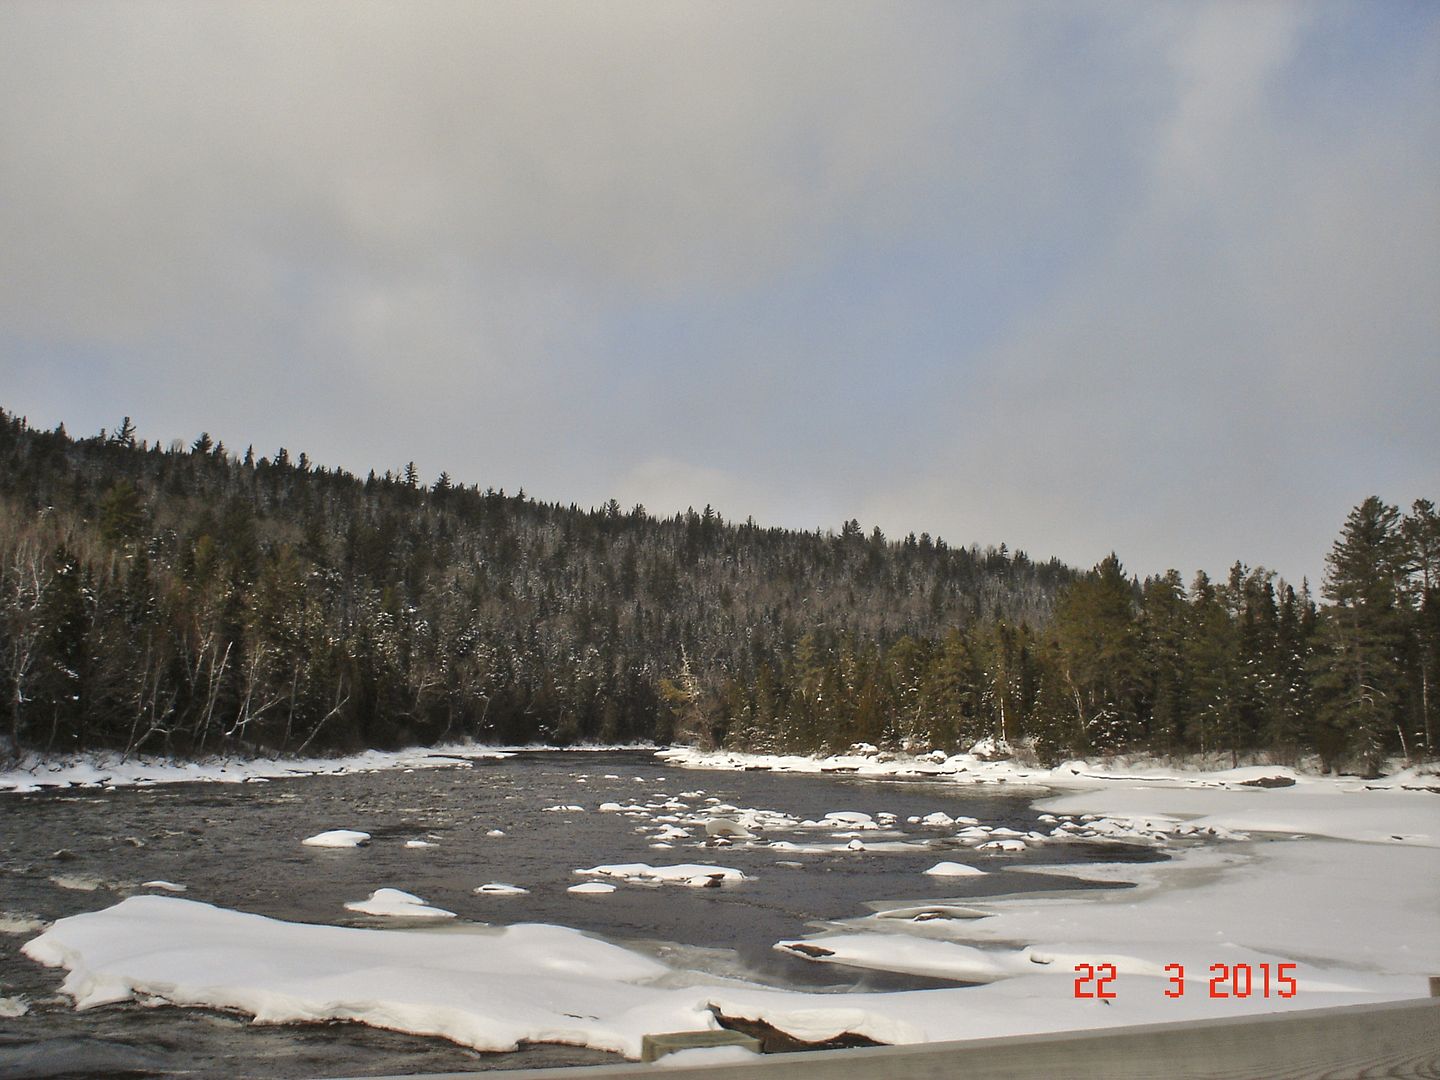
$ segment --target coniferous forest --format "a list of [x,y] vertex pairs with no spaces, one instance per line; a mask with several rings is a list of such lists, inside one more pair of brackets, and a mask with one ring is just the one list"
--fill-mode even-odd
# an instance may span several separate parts
[[1225,579],[1128,576],[1114,555],[1087,572],[995,548],[953,547],[929,535],[890,538],[850,520],[838,532],[785,530],[724,521],[710,509],[657,518],[641,507],[582,509],[439,479],[424,483],[413,465],[363,477],[312,463],[304,453],[237,451],[203,433],[189,445],[145,442],[126,417],[113,431],[76,439],[0,412],[0,757],[99,749],[177,755],[310,753],[468,738],[499,743],[678,741],[769,751],[837,751],[861,741],[896,750],[963,749],[988,736],[1051,761],[1074,755],[1129,752],[1290,761],[1315,754],[1324,767],[1374,771],[1386,759],[1436,756],[1435,679],[1440,657],[1440,527],[1432,504],[1418,499],[1407,513],[1372,496],[1350,512],[1331,551],[1319,601],[1264,569],[1236,562]]

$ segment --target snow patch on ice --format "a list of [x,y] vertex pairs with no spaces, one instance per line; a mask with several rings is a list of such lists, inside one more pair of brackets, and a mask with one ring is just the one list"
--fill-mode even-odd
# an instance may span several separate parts
[[950,861],[942,861],[923,871],[923,874],[940,877],[954,877],[984,875],[985,871],[972,865]]
[[408,892],[392,888],[383,888],[373,891],[366,900],[347,902],[344,906],[348,910],[362,914],[384,917],[419,918],[454,918],[456,913],[429,905],[424,899]]
[[360,831],[339,829],[326,831],[313,835],[302,840],[302,845],[329,848],[352,848],[360,846],[369,842],[371,838],[370,834]]
[[641,863],[604,865],[574,871],[578,874],[598,876],[633,881],[681,884],[692,887],[717,887],[721,885],[747,880],[747,876],[735,868],[701,864],[682,864],[667,866],[655,866]]

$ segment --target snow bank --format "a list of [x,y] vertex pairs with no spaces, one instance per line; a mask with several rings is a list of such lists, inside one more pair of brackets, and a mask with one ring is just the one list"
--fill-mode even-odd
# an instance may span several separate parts
[[107,788],[187,782],[240,783],[314,775],[333,775],[391,770],[469,766],[473,761],[511,757],[514,752],[465,743],[389,752],[375,751],[335,758],[219,759],[183,761],[147,756],[122,757],[114,753],[95,753],[62,758],[46,758],[35,754],[26,755],[17,766],[0,773],[0,792],[22,793],[62,787]]

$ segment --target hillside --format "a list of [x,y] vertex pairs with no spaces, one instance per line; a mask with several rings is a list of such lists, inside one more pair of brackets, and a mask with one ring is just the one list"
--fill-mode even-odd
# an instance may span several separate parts
[[1056,561],[1036,565],[1021,553],[952,548],[927,536],[891,541],[848,522],[837,536],[728,523],[708,509],[660,519],[639,508],[579,509],[440,479],[423,486],[412,467],[363,478],[314,464],[302,453],[236,454],[202,434],[189,446],[139,441],[127,418],[117,432],[82,438],[31,429],[23,419],[0,411],[0,557],[3,561],[3,690],[10,746],[53,751],[102,746],[191,754],[222,750],[277,751],[405,744],[461,735],[507,742],[670,739],[680,690],[755,683],[761,670],[779,671],[814,637],[889,645],[902,637],[933,638],[984,618],[1043,623],[1073,572]]
[[727,523],[708,508],[659,519],[641,507],[581,509],[439,479],[424,486],[412,466],[361,478],[288,452],[235,454],[203,433],[190,446],[139,441],[127,417],[117,432],[76,439],[0,412],[0,697],[5,703],[4,753],[105,748],[184,755],[388,748],[460,737],[500,743],[658,740],[795,752],[842,749],[858,742],[912,750],[1021,745],[1043,760],[1099,751],[1319,760],[1373,771],[1389,755],[1426,759],[1436,752],[1434,673],[1440,668],[1440,524],[1429,501],[1417,500],[1408,517],[1373,496],[1352,511],[1329,557],[1323,606],[1266,570],[1236,562],[1223,583],[1199,573],[1187,588],[1176,570],[1139,582],[1112,555],[1087,573],[1000,549],[955,548],[928,536],[891,540],[850,520],[835,534]]

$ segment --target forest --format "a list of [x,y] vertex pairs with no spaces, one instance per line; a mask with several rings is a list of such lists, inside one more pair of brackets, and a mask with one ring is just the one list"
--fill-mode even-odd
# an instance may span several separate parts
[[1000,547],[952,546],[927,534],[892,539],[851,519],[835,530],[798,531],[727,521],[709,507],[667,517],[616,504],[584,509],[457,482],[445,473],[427,484],[412,464],[361,477],[285,450],[235,452],[203,432],[190,443],[141,440],[129,418],[91,437],[37,428],[0,409],[0,759],[101,749],[177,756],[291,754],[415,745],[465,737],[492,743],[676,742],[782,752],[835,752],[860,742],[907,752],[967,749],[983,738],[1048,763],[1071,756],[1136,752],[1224,760],[1300,761],[1371,773],[1389,759],[1426,760],[1436,756],[1434,675],[1440,655],[1440,529],[1432,503],[1419,498],[1407,512],[1371,496],[1351,511],[1331,549],[1319,600],[1264,569],[1235,562],[1224,581],[1173,572],[1138,580],[1112,555],[1087,572]]

